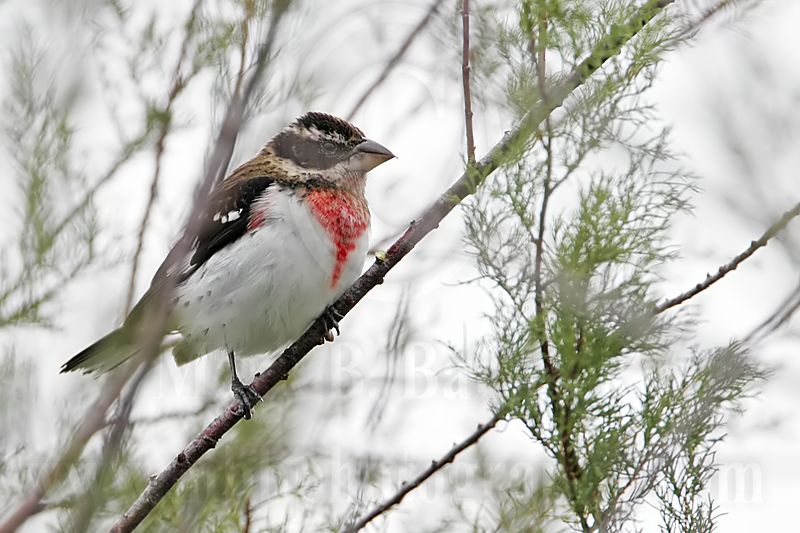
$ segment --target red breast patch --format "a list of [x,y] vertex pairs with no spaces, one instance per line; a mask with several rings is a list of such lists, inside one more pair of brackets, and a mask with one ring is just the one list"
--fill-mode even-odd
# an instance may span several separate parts
[[355,249],[356,242],[367,228],[369,223],[369,212],[363,200],[343,191],[321,190],[316,190],[309,193],[306,198],[312,212],[329,235],[334,245],[335,262],[331,280],[331,287],[336,287],[349,253]]

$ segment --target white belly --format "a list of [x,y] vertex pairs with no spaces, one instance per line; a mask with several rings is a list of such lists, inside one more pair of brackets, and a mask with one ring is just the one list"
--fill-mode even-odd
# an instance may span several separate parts
[[341,295],[360,274],[365,261],[368,244],[368,230],[363,233],[348,256],[338,282],[332,285],[335,260],[335,248],[328,234],[306,207],[293,195],[281,193],[272,196],[269,220],[259,229],[242,237],[213,255],[178,290],[174,312],[177,329],[183,336],[183,340],[174,350],[176,361],[181,364],[217,349],[233,350],[236,355],[263,354],[281,349],[300,336],[321,313]]

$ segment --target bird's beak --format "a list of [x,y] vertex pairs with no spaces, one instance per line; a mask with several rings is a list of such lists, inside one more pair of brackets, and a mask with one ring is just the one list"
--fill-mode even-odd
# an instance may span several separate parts
[[352,168],[365,172],[369,171],[381,164],[395,157],[396,157],[391,151],[382,145],[374,141],[367,139],[356,146],[350,159],[350,164]]

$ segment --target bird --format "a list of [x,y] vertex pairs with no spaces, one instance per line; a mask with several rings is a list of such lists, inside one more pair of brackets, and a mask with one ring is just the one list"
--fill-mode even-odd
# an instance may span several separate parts
[[[366,261],[371,216],[365,194],[366,172],[395,157],[388,148],[364,136],[363,131],[344,119],[321,112],[309,112],[296,119],[268,141],[257,155],[231,172],[212,192],[199,214],[199,229],[191,240],[189,254],[176,243],[157,271],[148,289],[120,327],[89,346],[63,364],[60,372],[106,373],[140,352],[138,336],[145,318],[168,285],[172,290],[166,331],[181,334],[171,353],[179,366],[212,352],[226,350],[231,374],[231,389],[247,419],[260,397],[252,388],[243,384],[236,373],[235,357],[273,353],[297,339],[320,315],[324,319],[328,341],[342,316],[332,305],[359,276]],[[176,255],[187,256],[180,262]]]

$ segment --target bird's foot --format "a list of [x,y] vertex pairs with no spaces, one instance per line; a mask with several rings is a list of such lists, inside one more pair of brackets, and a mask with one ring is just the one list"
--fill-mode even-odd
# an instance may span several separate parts
[[321,316],[324,324],[325,332],[323,335],[323,340],[330,342],[334,340],[333,332],[335,329],[336,335],[340,335],[339,320],[344,317],[335,307],[334,305],[329,305]]
[[234,396],[239,402],[243,412],[243,417],[250,420],[252,416],[251,412],[252,410],[258,402],[262,401],[262,397],[248,385],[245,385],[236,377],[232,379],[231,388]]

